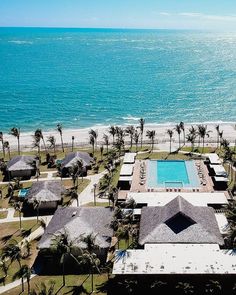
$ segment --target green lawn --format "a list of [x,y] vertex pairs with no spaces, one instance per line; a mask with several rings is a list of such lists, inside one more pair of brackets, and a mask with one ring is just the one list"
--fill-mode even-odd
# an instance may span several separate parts
[[[45,283],[47,287],[50,286],[50,281],[55,281],[55,285],[54,292],[53,294],[62,295],[69,293],[67,294],[83,294],[81,293],[73,293],[72,291],[74,286],[79,286],[83,283],[84,288],[89,292],[91,292],[91,277],[88,277],[88,275],[67,275],[66,278],[66,286],[62,287],[62,276],[38,276],[34,277],[31,281],[31,289],[35,288],[36,290],[36,285],[40,286],[40,283],[43,282]],[[94,290],[96,294],[107,294],[103,292],[99,292],[99,287],[107,281],[107,274],[102,274],[100,275],[94,275]],[[8,294],[13,295],[26,295],[27,293],[27,287],[25,283],[25,292],[21,294],[21,286],[19,286],[4,293],[2,294],[4,295]]]
[[[5,243],[13,239],[17,241],[18,242],[22,240],[23,239],[19,228],[20,226],[20,222],[16,221],[18,222],[9,222],[0,224],[0,231],[1,235],[0,244],[0,249],[4,247]],[[39,224],[37,224],[36,220],[28,220],[26,221],[22,221],[22,229],[26,231],[30,230],[32,231],[36,230],[39,226]]]
[[[30,244],[30,256],[24,259],[22,259],[21,263],[29,266],[32,267],[38,252],[37,247],[37,241],[32,241]],[[7,284],[12,282],[13,280],[13,275],[19,270],[19,266],[18,262],[14,262],[11,264],[7,260],[8,266],[8,270],[6,279],[5,283]],[[4,276],[3,272],[0,269],[0,277]],[[6,294],[12,294],[10,291]]]
[[0,214],[0,219],[3,219],[7,217],[8,213],[7,211],[1,211]]
[[[99,207],[108,207],[109,206],[109,202],[96,202],[96,206]],[[83,205],[85,207],[93,207],[94,206],[94,202],[90,202]]]
[[191,158],[187,155],[180,153],[174,153],[170,154],[167,152],[154,152],[152,153],[142,153],[137,155],[137,159],[143,160],[144,159],[160,159],[177,160],[175,159],[187,160]]

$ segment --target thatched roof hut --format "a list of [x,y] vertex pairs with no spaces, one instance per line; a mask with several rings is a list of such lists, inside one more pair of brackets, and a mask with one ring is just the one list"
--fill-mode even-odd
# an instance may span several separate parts
[[39,181],[33,183],[27,194],[26,199],[28,203],[33,203],[35,200],[41,203],[42,202],[54,202],[61,201],[63,194],[66,190],[61,181]]
[[149,243],[188,243],[192,244],[195,243],[199,244],[202,243],[213,243],[223,245],[224,243],[215,216],[213,208],[208,207],[194,206],[180,196],[178,196],[163,207],[144,207],[141,212],[140,232],[139,243],[142,245]]
[[38,245],[39,249],[45,249],[50,248],[52,241],[53,236],[61,233],[66,232],[70,240],[74,242],[75,246],[76,244],[80,247],[84,249],[85,245],[80,239],[81,236],[86,236],[92,234],[95,236],[95,244],[102,249],[106,249],[110,247],[110,244],[113,233],[113,231],[109,226],[111,222],[113,216],[113,212],[110,208],[94,207],[69,207],[65,208],[58,208],[47,227]]
[[73,166],[78,161],[82,161],[84,167],[90,166],[93,159],[91,158],[87,152],[72,152],[68,154],[67,154],[65,158],[61,163],[61,168],[68,168]]

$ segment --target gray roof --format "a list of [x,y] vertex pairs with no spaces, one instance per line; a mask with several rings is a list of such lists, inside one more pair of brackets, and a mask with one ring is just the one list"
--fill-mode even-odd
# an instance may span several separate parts
[[219,230],[219,228],[215,216],[213,208],[207,207],[194,206],[180,196],[177,196],[176,198],[165,205],[161,207],[144,207],[141,212],[139,243],[143,245],[147,243],[216,243],[222,245],[224,242]]
[[36,158],[32,156],[15,156],[9,161],[7,165],[7,169],[8,171],[25,170],[30,170],[35,169],[32,166],[32,162],[35,162],[36,160]]
[[36,200],[40,202],[56,201],[60,201],[62,199],[62,195],[66,190],[64,186],[62,185],[61,181],[37,181],[39,182],[34,182],[29,190],[25,199],[30,203]]
[[87,152],[72,152],[68,154],[67,154],[63,161],[62,160],[61,166],[62,168],[66,167],[67,168],[71,167],[79,160],[81,160],[83,164],[83,166],[90,166],[93,159],[91,158]]
[[113,212],[110,208],[96,207],[68,207],[64,208],[58,208],[48,225],[38,245],[40,249],[49,248],[51,245],[52,234],[58,234],[61,232],[66,232],[68,235],[70,240],[81,247],[81,248],[85,247],[84,243],[80,242],[79,239],[82,235],[87,236],[85,235],[93,234],[96,236],[95,240],[95,244],[101,248],[106,248],[110,247],[110,240],[113,234],[113,230],[109,226],[113,217]]

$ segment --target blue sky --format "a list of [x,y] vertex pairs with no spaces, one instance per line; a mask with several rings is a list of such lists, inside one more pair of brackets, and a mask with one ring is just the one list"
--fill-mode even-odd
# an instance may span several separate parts
[[55,27],[103,27],[134,28],[154,28],[177,29],[191,29],[236,30],[236,0],[0,0],[0,26],[32,26]]

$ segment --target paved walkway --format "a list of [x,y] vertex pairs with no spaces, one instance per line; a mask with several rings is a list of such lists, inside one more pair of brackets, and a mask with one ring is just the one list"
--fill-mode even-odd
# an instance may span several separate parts
[[[90,182],[86,188],[79,194],[79,206],[83,205],[87,203],[94,202],[94,184],[98,184],[100,179],[108,172],[104,171],[102,172],[94,175],[88,176],[85,178],[90,180]],[[77,207],[77,202],[78,201],[74,200],[71,205],[73,207]],[[96,198],[96,202],[104,202],[104,200]]]

